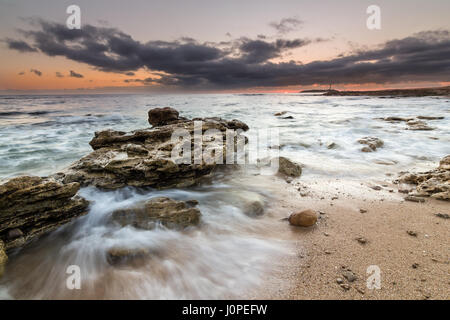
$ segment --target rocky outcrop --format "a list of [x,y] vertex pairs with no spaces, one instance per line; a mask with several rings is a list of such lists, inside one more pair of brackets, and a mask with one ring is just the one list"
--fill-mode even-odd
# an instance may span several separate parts
[[147,201],[130,208],[118,210],[113,212],[112,217],[113,221],[122,226],[132,226],[136,228],[149,230],[154,228],[158,223],[168,228],[175,229],[180,229],[199,224],[201,214],[199,209],[192,207],[192,203],[185,203],[187,202],[173,200],[165,197],[159,197]]
[[291,225],[295,226],[306,227],[310,227],[314,225],[317,222],[318,216],[316,212],[312,210],[306,210],[304,211],[303,211],[291,214],[288,220]]
[[1,278],[4,272],[4,268],[6,263],[8,259],[8,258],[5,251],[5,246],[2,240],[0,240],[0,278]]
[[10,180],[0,185],[0,240],[4,242],[5,251],[20,246],[49,231],[53,230],[79,216],[87,213],[88,202],[76,195],[81,185],[75,182],[66,184],[59,182],[52,178],[44,178],[32,176],[22,176]]
[[411,196],[418,197],[431,197],[437,199],[450,201],[450,154],[441,160],[438,168],[430,171],[417,173],[405,173],[400,176],[397,182],[400,183],[413,184],[417,186],[416,191],[409,195]]
[[[246,124],[238,120],[229,121],[218,118],[198,118],[190,120],[179,118],[175,119],[176,113],[169,110],[164,113],[162,109],[155,112],[149,111],[150,121],[156,126],[152,128],[133,131],[128,133],[120,131],[108,130],[96,133],[90,144],[94,151],[73,164],[64,172],[56,176],[65,183],[78,182],[83,186],[90,185],[107,189],[114,189],[128,186],[161,188],[166,187],[185,187],[197,183],[200,178],[210,173],[219,165],[226,162],[226,151],[227,145],[225,132],[234,130],[234,147],[238,138],[246,139],[240,133],[249,129]],[[213,153],[221,148],[223,156],[222,161],[208,161],[200,156],[200,161],[194,161],[194,157],[199,152],[194,147],[194,130],[196,121],[201,121],[201,133],[211,129],[222,134],[210,141],[204,137],[199,144],[203,153]],[[172,136],[181,130],[189,135],[188,147],[191,151],[191,157],[185,161],[175,161],[172,156],[172,152],[175,147]]]
[[[0,275],[7,258],[6,251],[18,247],[78,217],[87,213],[88,201],[76,195],[80,187],[90,185],[102,188],[113,189],[126,186],[147,187],[179,187],[192,185],[227,160],[227,147],[235,150],[238,143],[246,142],[246,138],[240,133],[249,129],[246,124],[238,120],[225,120],[218,118],[198,118],[190,120],[179,116],[178,111],[171,108],[157,108],[149,111],[149,123],[154,127],[130,132],[107,130],[96,133],[90,144],[94,151],[73,164],[64,171],[45,178],[30,176],[17,177],[0,184]],[[158,223],[170,228],[182,228],[199,224],[201,212],[195,207],[196,201],[181,202],[165,198],[156,198],[134,207],[113,212],[113,220],[121,225],[131,225],[138,228],[151,229]],[[142,256],[142,252],[126,251],[117,249],[108,253],[108,260],[112,265],[126,257]],[[179,151],[186,151],[186,141],[190,152],[189,157],[178,158]],[[182,133],[183,148],[179,148],[178,140],[172,140],[177,133]],[[199,128],[200,141],[196,144],[194,132]],[[217,151],[222,151],[223,158],[216,157]],[[259,208],[250,208],[259,213]]]
[[361,151],[364,152],[371,152],[376,151],[376,150],[384,145],[384,143],[381,139],[374,137],[365,137],[358,140],[358,143],[363,144],[368,146],[362,148]]
[[429,126],[424,120],[441,120],[445,118],[446,117],[440,116],[418,116],[415,118],[408,118],[396,116],[389,116],[391,117],[381,118],[379,119],[392,123],[405,122],[407,126],[405,129],[407,130],[418,131],[429,131],[434,130],[434,128]]
[[176,122],[180,120],[178,111],[174,109],[169,107],[164,107],[166,108],[157,108],[151,109],[148,113],[148,120],[151,125],[155,127],[157,126],[161,126],[169,124]]
[[288,159],[284,157],[279,157],[278,162],[279,160],[279,165],[278,172],[283,175],[289,177],[300,177],[302,173],[302,168],[300,164],[295,163]]

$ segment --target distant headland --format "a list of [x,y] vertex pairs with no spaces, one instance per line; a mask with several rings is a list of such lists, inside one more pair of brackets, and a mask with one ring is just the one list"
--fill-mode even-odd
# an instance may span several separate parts
[[450,96],[450,86],[445,86],[447,87],[427,88],[401,89],[378,90],[364,91],[341,91],[332,89],[330,90],[304,90],[299,93],[322,93],[327,96],[389,96],[412,97],[435,96]]

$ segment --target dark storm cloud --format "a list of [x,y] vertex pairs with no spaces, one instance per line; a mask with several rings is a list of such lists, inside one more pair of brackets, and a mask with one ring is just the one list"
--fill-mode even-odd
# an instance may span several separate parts
[[82,78],[85,77],[81,74],[75,72],[71,70],[69,76],[71,77],[78,78]]
[[403,81],[450,81],[450,33],[444,30],[421,32],[406,38],[389,41],[374,49],[357,51],[328,61],[316,61],[304,64],[293,61],[275,63],[272,59],[282,57],[291,50],[316,42],[327,41],[323,39],[296,39],[292,40],[278,39],[268,41],[262,37],[255,39],[242,38],[235,40],[218,43],[201,43],[189,37],[174,41],[152,41],[144,43],[135,40],[130,36],[117,29],[86,25],[80,30],[69,30],[63,25],[40,21],[41,30],[26,31],[22,33],[33,41],[34,48],[49,56],[62,56],[75,61],[85,63],[99,70],[130,75],[137,70],[143,68],[160,75],[159,79],[128,79],[128,82],[136,82],[184,87],[211,88],[240,88],[262,86],[306,85],[332,82],[336,84],[351,83],[391,83]]
[[304,22],[298,19],[299,18],[292,17],[290,18],[285,18],[278,22],[271,22],[269,25],[275,29],[276,29],[278,33],[283,34],[290,33],[288,32],[294,31],[300,27],[303,23]]
[[42,77],[42,72],[38,70],[34,69],[30,69],[30,73],[31,72],[40,77],[41,75]]
[[16,40],[8,38],[3,40],[7,45],[9,49],[11,49],[19,51],[23,53],[26,52],[37,52],[37,49],[34,48],[24,41],[20,40]]
[[242,55],[243,60],[247,63],[260,63],[278,57],[280,57],[282,53],[289,49],[293,49],[304,46],[311,42],[308,40],[299,39],[291,40],[287,40],[279,39],[273,42],[268,42],[261,40],[253,40],[245,39],[239,47],[239,50]]

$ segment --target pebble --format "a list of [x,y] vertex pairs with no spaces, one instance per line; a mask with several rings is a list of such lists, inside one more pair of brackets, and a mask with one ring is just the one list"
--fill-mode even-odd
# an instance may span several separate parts
[[442,213],[436,213],[435,216],[443,219],[450,219],[450,215]]
[[355,274],[351,271],[345,271],[342,273],[344,277],[345,278],[350,282],[354,282],[357,278]]
[[345,281],[341,278],[337,278],[336,281],[338,284],[341,284]]
[[363,237],[360,237],[356,238],[357,241],[362,244],[366,244],[367,243],[367,239]]
[[365,209],[360,209],[360,213],[367,213],[367,210]]
[[413,269],[417,269],[419,266],[419,264],[418,263],[414,263],[412,266]]
[[347,284],[343,283],[339,285],[341,286],[340,287],[346,291],[350,290],[350,286]]
[[414,202],[418,203],[422,203],[425,202],[425,199],[423,198],[412,196],[408,196],[403,199],[406,201]]
[[409,230],[408,229],[407,234],[414,237],[417,237],[417,233],[414,231]]

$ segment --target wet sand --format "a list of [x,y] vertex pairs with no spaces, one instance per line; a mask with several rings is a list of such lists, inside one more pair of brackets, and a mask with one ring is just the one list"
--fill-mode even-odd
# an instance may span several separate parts
[[[378,191],[371,189],[372,184],[333,180],[317,182],[300,180],[287,186],[287,192],[280,201],[280,208],[271,208],[280,214],[288,216],[292,212],[310,208],[322,212],[316,226],[311,228],[300,228],[289,226],[284,220],[284,230],[293,240],[296,245],[296,254],[286,258],[283,262],[284,267],[274,270],[261,290],[248,298],[271,299],[450,299],[450,230],[449,226],[450,220],[437,217],[436,213],[450,213],[450,203],[428,198],[425,203],[417,203],[405,202],[394,186],[387,185]],[[365,282],[369,276],[366,272],[370,265],[377,265],[381,271],[381,289],[368,289]],[[342,274],[348,269],[358,278],[350,283]],[[364,237],[367,241],[364,245],[356,239],[360,237]],[[414,231],[418,236],[411,236],[406,231]],[[338,283],[339,278],[343,280],[342,285]]]

